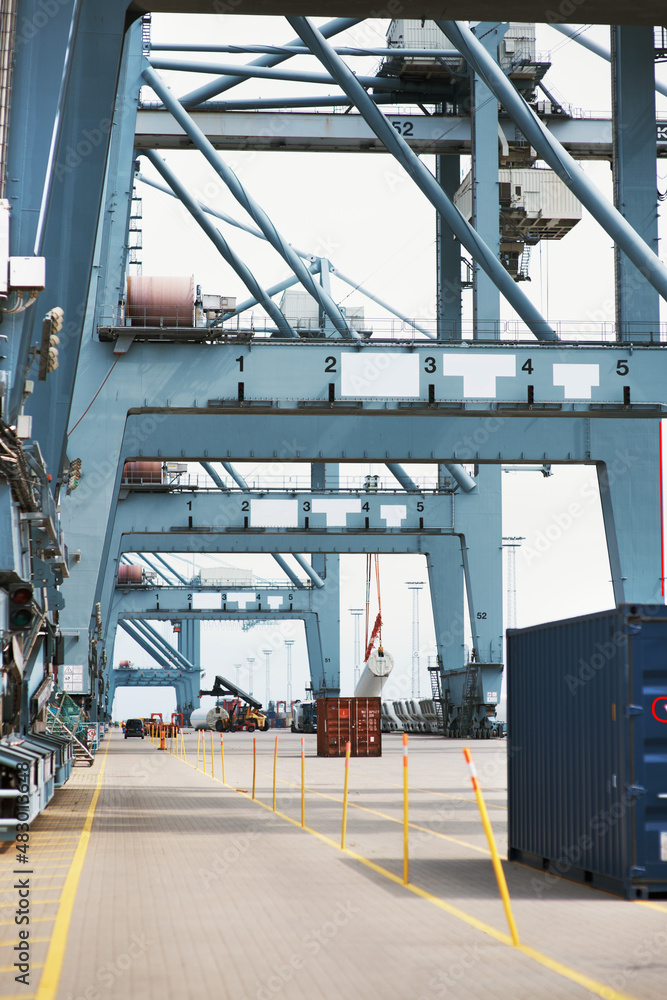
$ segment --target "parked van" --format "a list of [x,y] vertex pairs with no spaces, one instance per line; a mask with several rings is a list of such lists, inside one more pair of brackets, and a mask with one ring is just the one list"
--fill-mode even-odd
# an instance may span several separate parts
[[129,737],[140,737],[143,739],[145,734],[143,721],[140,719],[128,719],[125,724],[125,740]]

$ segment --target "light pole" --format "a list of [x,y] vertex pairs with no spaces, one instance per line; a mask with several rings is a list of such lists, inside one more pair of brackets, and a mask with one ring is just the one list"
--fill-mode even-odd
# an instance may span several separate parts
[[424,581],[409,581],[405,583],[413,593],[412,620],[412,698],[420,698],[419,657],[419,593],[424,585]]
[[269,649],[264,649],[262,651],[266,658],[266,706],[268,711],[270,705],[270,657],[273,650]]
[[248,682],[249,688],[248,692],[251,696],[253,693],[253,666],[255,659],[254,657],[247,657],[248,669]]
[[361,638],[360,634],[361,622],[361,616],[365,613],[364,609],[349,609],[354,619],[354,685],[353,692],[356,688],[360,677],[361,647]]
[[238,663],[233,666],[235,666],[236,676],[236,684],[237,688],[239,687],[240,683],[240,675],[241,665],[242,664]]
[[292,647],[294,644],[294,640],[289,640],[289,639],[284,642],[287,649],[287,675],[286,698],[286,708],[289,713],[292,700]]

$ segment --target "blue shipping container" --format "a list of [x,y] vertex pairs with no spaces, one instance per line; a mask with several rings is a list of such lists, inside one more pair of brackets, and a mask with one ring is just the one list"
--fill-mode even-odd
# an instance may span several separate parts
[[605,613],[507,631],[509,859],[635,898],[667,893],[667,606],[625,604]]

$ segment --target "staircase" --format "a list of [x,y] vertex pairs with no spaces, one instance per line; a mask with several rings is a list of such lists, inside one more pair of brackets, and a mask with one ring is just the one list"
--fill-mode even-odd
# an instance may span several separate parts
[[469,661],[467,665],[462,697],[462,703],[460,716],[459,733],[459,737],[465,738],[471,735],[472,722],[477,690],[479,671],[479,665],[475,662]]
[[95,756],[87,746],[87,732],[84,713],[64,692],[58,692],[55,706],[47,706],[46,732],[65,737],[73,740],[74,764],[92,765]]
[[529,271],[529,267],[531,252],[531,244],[525,244],[519,261],[518,270],[515,281],[530,281]]
[[445,721],[448,715],[449,702],[448,701],[447,693],[443,694],[441,681],[442,675],[440,665],[428,667],[431,679],[431,686],[433,698],[433,702],[437,723],[437,732],[443,735],[446,735]]

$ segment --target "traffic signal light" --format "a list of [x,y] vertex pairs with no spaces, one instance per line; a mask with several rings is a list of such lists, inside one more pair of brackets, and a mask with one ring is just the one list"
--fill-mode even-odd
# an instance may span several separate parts
[[32,584],[22,581],[9,584],[8,591],[9,604],[8,609],[8,631],[16,633],[24,632],[30,629],[35,616],[33,605],[33,589]]
[[45,381],[48,373],[58,368],[58,346],[60,342],[58,334],[62,328],[64,313],[60,307],[55,307],[46,314],[43,322],[41,343],[39,353],[39,368],[38,377],[40,381]]
[[71,461],[69,466],[67,488],[68,493],[77,488],[79,484],[81,476],[82,460],[78,458]]

